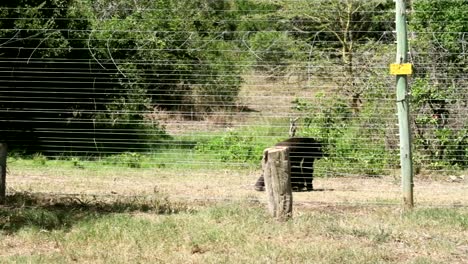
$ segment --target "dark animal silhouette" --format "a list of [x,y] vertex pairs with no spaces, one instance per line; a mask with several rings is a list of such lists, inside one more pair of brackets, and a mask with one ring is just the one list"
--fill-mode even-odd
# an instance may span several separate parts
[[[315,159],[323,157],[322,145],[313,138],[290,138],[286,140],[278,143],[274,146],[282,146],[289,147],[290,172],[291,176],[291,186],[294,191],[309,191],[313,190],[313,173],[314,169],[313,167]],[[260,191],[264,191],[264,176],[262,175],[257,181],[255,185],[255,190]]]

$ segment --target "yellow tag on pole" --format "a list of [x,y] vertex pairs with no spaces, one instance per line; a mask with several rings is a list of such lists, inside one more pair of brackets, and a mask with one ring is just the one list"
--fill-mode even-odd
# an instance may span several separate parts
[[405,63],[403,64],[391,64],[390,67],[390,74],[395,75],[411,75],[413,72],[413,65],[409,63]]

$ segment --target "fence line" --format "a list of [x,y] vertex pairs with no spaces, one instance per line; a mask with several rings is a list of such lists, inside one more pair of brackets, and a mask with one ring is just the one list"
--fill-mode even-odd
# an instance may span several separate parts
[[[196,178],[180,177],[173,170],[179,168],[197,173],[207,169],[211,171],[202,175],[187,196],[209,199],[234,199],[235,188],[252,185],[261,173],[260,162],[263,149],[291,136],[315,138],[321,145],[322,157],[316,159],[313,168],[318,184],[329,178],[348,180],[366,178],[370,184],[377,184],[376,179],[399,178],[399,139],[396,113],[395,80],[389,73],[389,65],[395,58],[395,4],[370,1],[275,1],[181,1],[142,3],[124,3],[107,6],[102,2],[46,3],[42,6],[26,8],[13,4],[0,4],[0,142],[7,142],[10,150],[9,164],[12,175],[24,177],[24,181],[13,181],[12,190],[21,190],[39,174],[51,183],[50,193],[59,194],[54,188],[59,173],[78,179],[93,180],[110,168],[128,169],[122,177],[139,181],[138,172],[154,169],[154,179],[147,184],[166,184],[173,176],[181,181],[171,185],[182,190]],[[439,190],[458,190],[452,201],[433,198],[435,205],[468,204],[461,192],[467,185],[468,150],[467,21],[468,8],[456,3],[444,10],[440,1],[430,0],[430,6],[415,2],[408,8],[409,61],[414,65],[414,73],[409,79],[411,94],[411,125],[416,179],[429,179],[440,184]],[[353,186],[359,192],[379,193],[387,190],[363,186]],[[395,198],[374,196],[372,201],[359,201],[355,203],[380,204],[379,199]],[[220,189],[200,196],[206,186]],[[225,181],[225,169],[238,178]],[[173,175],[163,179],[157,175],[166,173]],[[418,191],[437,187],[423,185]],[[257,194],[242,191],[241,197]],[[431,194],[424,192],[424,200]],[[66,183],[76,184],[67,178]]]

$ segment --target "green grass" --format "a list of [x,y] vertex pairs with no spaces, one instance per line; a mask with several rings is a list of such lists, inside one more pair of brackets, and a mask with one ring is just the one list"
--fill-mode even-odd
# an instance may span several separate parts
[[[260,174],[260,159],[242,160],[244,151],[251,145],[260,146],[255,151],[261,156],[261,149],[279,140],[278,132],[286,126],[269,128],[265,126],[242,127],[229,134],[224,132],[204,133],[175,137],[174,141],[207,144],[211,149],[184,148],[162,149],[146,155],[129,152],[97,159],[93,157],[62,157],[54,160],[37,154],[29,158],[9,156],[9,187],[14,195],[9,197],[8,204],[0,208],[0,263],[463,263],[468,252],[468,210],[464,208],[422,208],[402,215],[397,207],[376,206],[371,204],[397,204],[399,196],[392,193],[395,185],[386,178],[363,179],[358,178],[322,179],[325,188],[335,191],[294,194],[297,204],[313,201],[327,206],[296,206],[293,219],[282,224],[268,217],[264,205],[244,200],[262,201],[263,194],[253,193],[250,186]],[[467,203],[462,187],[443,181],[434,186],[427,182],[417,182],[417,187],[426,186],[417,192],[418,204],[429,205]],[[217,203],[193,202],[200,198],[225,198],[236,202]],[[223,140],[236,142],[236,134],[246,140],[225,151]],[[54,193],[89,193],[105,194],[101,196],[84,195],[58,198]],[[23,191],[44,192],[51,194],[43,196],[31,195]],[[170,198],[179,196],[191,198],[182,201]],[[340,206],[354,203],[366,206]],[[432,191],[441,187],[436,197]],[[126,197],[133,194],[143,195],[139,197]],[[243,169],[229,170],[234,167]]]
[[131,151],[113,155],[89,156],[69,156],[47,157],[42,154],[35,154],[28,156],[10,153],[8,163],[15,166],[34,167],[86,168],[97,169],[121,167],[134,168],[181,168],[188,169],[215,168],[257,167],[260,163],[263,150],[284,138],[277,135],[287,135],[287,123],[285,119],[275,120],[277,126],[243,126],[229,132],[222,131],[214,132],[194,132],[189,135],[174,136],[171,143],[149,152],[141,153]]
[[[9,164],[15,163],[19,166],[32,167],[48,167],[102,169],[112,169],[116,167],[135,168],[177,168],[182,169],[227,168],[231,169],[244,168],[259,168],[263,150],[286,138],[288,133],[289,120],[285,118],[277,118],[275,119],[255,120],[251,126],[241,125],[236,127],[214,131],[195,131],[179,135],[174,135],[171,140],[152,150],[142,153],[130,151],[111,155],[102,155],[46,157],[42,154],[35,154],[27,156],[10,153]],[[358,176],[368,176],[377,177],[389,175],[398,169],[398,155],[385,147],[383,134],[374,139],[371,135],[362,135],[362,129],[357,126],[339,130],[340,137],[335,139],[336,135],[329,139],[337,142],[328,143],[324,142],[324,150],[327,156],[317,160],[314,165],[316,177]],[[442,173],[453,175],[464,175],[467,170],[456,166],[450,166],[429,171],[435,175]],[[316,136],[317,132],[312,132],[304,127],[298,136]]]
[[104,201],[94,200],[85,202],[74,199],[60,199],[19,194],[9,199],[8,205],[0,208],[1,215],[0,234],[0,263],[248,263],[462,263],[466,253],[468,228],[466,209],[419,209],[403,215],[393,207],[338,207],[296,208],[293,219],[283,223],[274,220],[268,216],[263,205],[246,201],[210,204],[174,204],[167,200],[152,199],[140,201],[108,200]]

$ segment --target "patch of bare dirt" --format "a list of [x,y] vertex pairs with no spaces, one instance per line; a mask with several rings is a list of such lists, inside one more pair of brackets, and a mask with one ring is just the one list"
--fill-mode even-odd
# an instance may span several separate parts
[[34,243],[30,241],[28,242],[21,239],[17,236],[0,236],[0,257],[23,256],[28,256],[46,254],[52,254],[60,251],[59,246],[54,242],[47,242],[41,241],[41,243]]

